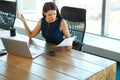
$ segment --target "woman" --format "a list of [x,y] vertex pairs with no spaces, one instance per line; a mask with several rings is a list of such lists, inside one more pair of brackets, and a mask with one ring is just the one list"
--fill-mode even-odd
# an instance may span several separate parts
[[[68,31],[68,26],[65,20],[61,18],[61,16],[57,7],[53,2],[46,2],[43,7],[43,12],[42,10],[43,18],[41,18],[38,22],[36,26],[33,30],[34,31],[30,31],[30,30],[25,20],[25,19],[22,14],[17,13],[17,17],[22,21],[26,30],[27,34],[30,39],[37,35],[41,30],[42,32],[42,36],[45,38],[46,42],[52,43],[54,44],[58,44],[63,41],[64,38],[62,37],[68,38],[70,37],[69,30]],[[72,47],[72,45],[68,45],[70,46],[66,46],[68,47],[66,48],[70,50]]]

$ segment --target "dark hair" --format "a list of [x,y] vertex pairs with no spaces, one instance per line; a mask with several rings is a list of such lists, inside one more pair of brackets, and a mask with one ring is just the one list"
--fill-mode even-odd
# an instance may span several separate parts
[[57,12],[57,16],[55,17],[60,18],[61,18],[61,16],[59,12],[58,8],[55,3],[51,2],[46,2],[43,7],[42,15],[45,17],[44,13],[45,13],[50,10],[56,10]]

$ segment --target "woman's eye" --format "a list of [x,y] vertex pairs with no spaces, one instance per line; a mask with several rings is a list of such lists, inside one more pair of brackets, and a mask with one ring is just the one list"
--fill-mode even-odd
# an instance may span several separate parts
[[51,14],[48,14],[48,16],[51,16]]

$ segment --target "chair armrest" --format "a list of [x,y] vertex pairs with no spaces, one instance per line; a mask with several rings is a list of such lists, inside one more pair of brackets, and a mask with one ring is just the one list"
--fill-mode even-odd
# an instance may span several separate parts
[[82,46],[84,46],[84,43],[75,41],[73,41],[73,49],[81,51],[82,50]]

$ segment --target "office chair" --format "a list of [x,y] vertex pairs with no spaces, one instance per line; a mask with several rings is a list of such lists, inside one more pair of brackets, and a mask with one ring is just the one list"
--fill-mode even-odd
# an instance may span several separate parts
[[[8,1],[0,0],[0,30],[10,30],[10,34],[11,36],[15,35],[15,32],[13,28],[14,28],[14,24],[16,16],[16,2]],[[6,53],[8,52],[4,49],[0,49],[0,55],[8,54]],[[14,32],[14,33],[13,34],[13,32]],[[3,32],[3,34],[4,34],[4,33]]]
[[16,16],[16,7],[17,3],[16,2],[8,1],[1,0],[0,3],[0,28],[2,29],[9,30],[14,27],[14,24]]
[[71,37],[72,36],[76,36],[76,38],[73,42],[73,49],[75,49],[81,51],[82,49],[84,36],[86,27],[86,9],[80,8],[71,7],[67,6],[63,6],[61,9],[61,14],[62,18],[66,20],[67,22]]

